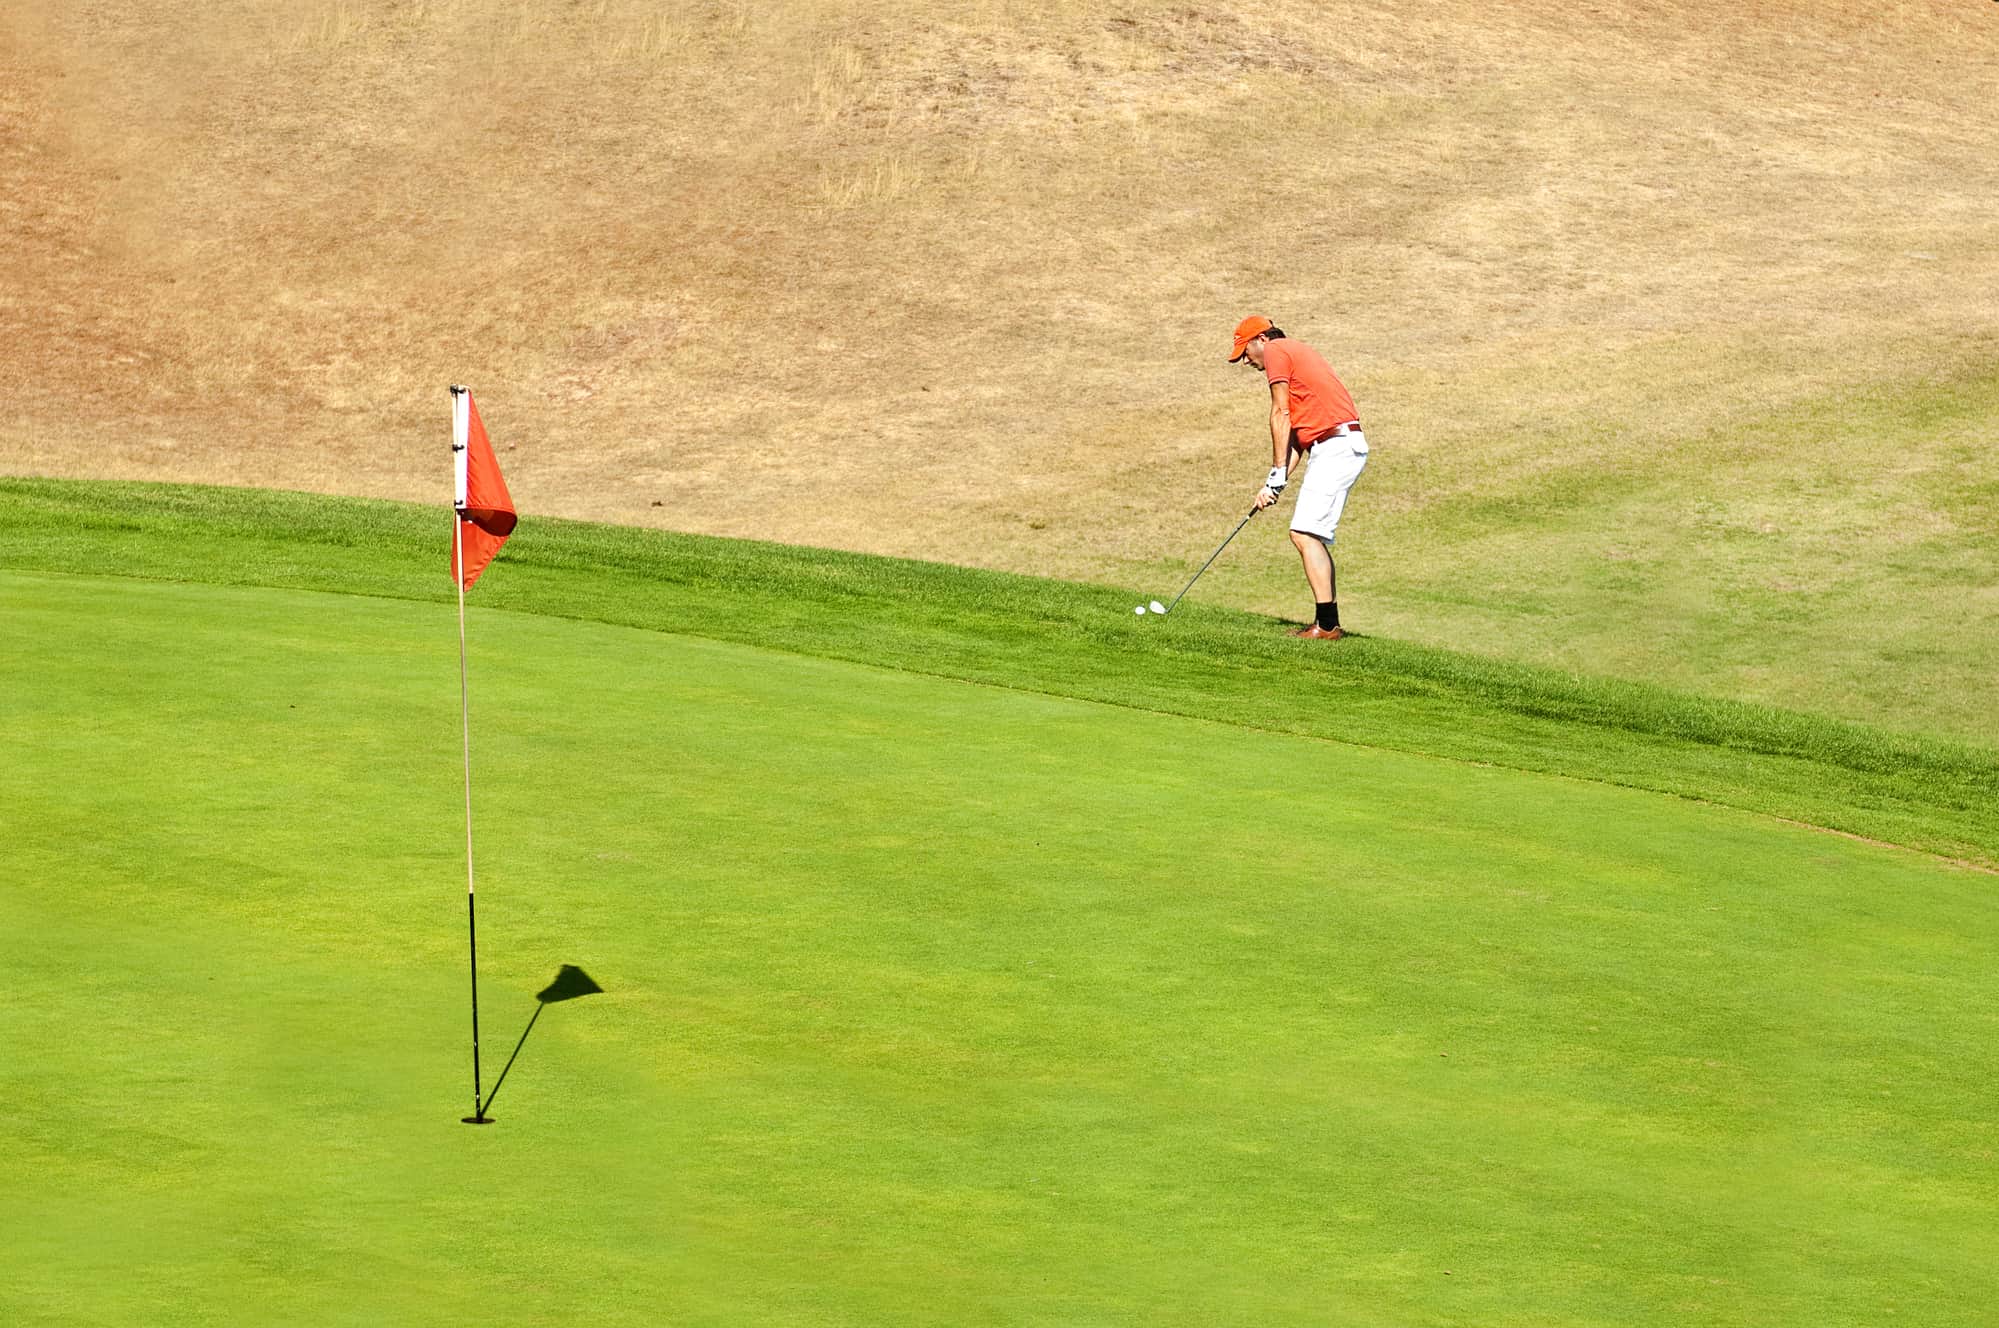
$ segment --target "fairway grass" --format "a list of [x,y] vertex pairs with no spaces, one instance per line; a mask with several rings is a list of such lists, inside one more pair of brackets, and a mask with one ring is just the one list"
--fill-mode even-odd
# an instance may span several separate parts
[[[1464,760],[1464,743],[1600,764],[1651,755],[1660,782],[1786,770],[1834,813],[1843,795],[1976,841],[1982,820],[1923,791],[1978,788],[1980,753],[1916,744],[1869,768],[1860,730],[1524,671],[1494,673],[1380,640],[1307,657],[1262,649],[1270,624],[1204,609],[1141,630],[1118,593],[864,559],[532,522],[474,592],[470,621],[486,1084],[560,962],[583,964],[608,990],[546,1014],[482,1131],[457,1124],[470,1107],[455,638],[439,513],[279,494],[1,484],[0,927],[19,941],[0,1078],[16,1126],[0,1134],[0,1208],[18,1215],[0,1252],[0,1320],[8,1323],[1205,1324],[1980,1324],[1999,1295],[1999,1183],[1989,1089],[1999,1071],[1999,909],[1990,874],[1684,797]],[[1276,706],[1222,722],[1272,683],[1431,754],[1275,731]],[[1169,684],[1213,715],[1158,713]]]

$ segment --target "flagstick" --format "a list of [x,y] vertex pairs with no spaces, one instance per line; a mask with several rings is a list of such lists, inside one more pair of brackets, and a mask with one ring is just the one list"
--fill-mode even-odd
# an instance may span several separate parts
[[468,893],[468,930],[471,982],[471,1004],[475,1085],[475,1116],[463,1118],[466,1123],[491,1123],[484,1113],[479,1048],[476,961],[476,919],[473,859],[468,696],[462,544],[463,522],[454,509],[453,565],[457,592],[460,648],[461,696],[461,721],[463,740]]

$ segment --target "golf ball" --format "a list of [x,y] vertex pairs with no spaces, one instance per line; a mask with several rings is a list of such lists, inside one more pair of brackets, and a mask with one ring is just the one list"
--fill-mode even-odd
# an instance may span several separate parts
[[1146,609],[1145,605],[1135,606],[1134,613],[1137,615],[1143,615],[1146,613]]

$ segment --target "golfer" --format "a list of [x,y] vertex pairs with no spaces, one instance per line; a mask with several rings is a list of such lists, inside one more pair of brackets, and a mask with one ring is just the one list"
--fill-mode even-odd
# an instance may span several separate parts
[[1337,640],[1344,635],[1339,625],[1334,564],[1331,551],[1348,494],[1368,462],[1368,448],[1351,395],[1322,356],[1308,346],[1290,339],[1267,318],[1253,315],[1235,327],[1231,363],[1244,360],[1264,373],[1271,395],[1270,429],[1273,464],[1255,502],[1258,511],[1275,503],[1286,486],[1293,453],[1304,453],[1308,459],[1291,522],[1290,536],[1301,557],[1315,604],[1315,622],[1292,634],[1306,639]]

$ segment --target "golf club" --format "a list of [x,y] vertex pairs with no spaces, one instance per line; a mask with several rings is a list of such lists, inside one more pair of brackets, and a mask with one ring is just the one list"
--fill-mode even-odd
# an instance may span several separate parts
[[[1171,604],[1164,606],[1154,599],[1148,605],[1137,606],[1134,611],[1138,616],[1150,613],[1163,616],[1179,604],[1180,600],[1248,522],[1261,508],[1254,506],[1175,597]],[[1295,454],[1287,468],[1287,476],[1296,463]]]
[[[1156,600],[1150,601],[1149,612],[1162,616],[1168,614],[1235,537],[1261,509],[1253,507],[1216,549],[1168,605],[1163,606]],[[1148,605],[1140,605],[1135,610],[1136,614],[1142,615],[1148,612]]]

